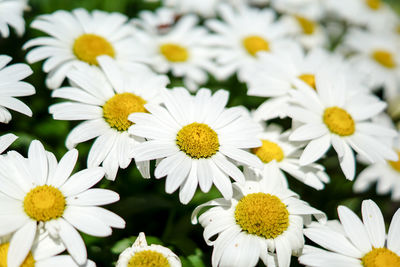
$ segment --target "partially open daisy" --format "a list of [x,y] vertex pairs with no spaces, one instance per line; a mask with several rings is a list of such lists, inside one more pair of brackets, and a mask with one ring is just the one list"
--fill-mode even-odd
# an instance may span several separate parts
[[8,250],[8,256],[7,260],[8,266],[19,266],[28,255],[33,246],[34,239],[37,234],[45,231],[54,239],[62,243],[77,263],[81,265],[87,263],[87,254],[85,244],[78,230],[90,235],[102,237],[111,235],[112,228],[125,228],[125,221],[117,215],[99,206],[119,201],[119,194],[106,189],[89,189],[104,177],[104,168],[98,167],[85,169],[70,176],[77,160],[78,153],[75,149],[67,152],[58,163],[53,153],[46,151],[41,143],[35,140],[29,146],[28,158],[23,157],[15,151],[9,151],[6,157],[0,157],[0,205],[2,209],[0,216],[0,236],[12,234]]
[[[134,146],[145,139],[130,136],[127,130],[133,124],[128,119],[128,115],[137,112],[148,112],[144,106],[147,103],[159,103],[159,94],[169,81],[166,76],[157,76],[150,72],[140,69],[131,69],[131,74],[122,71],[109,56],[102,56],[97,59],[101,70],[85,65],[78,66],[76,70],[69,72],[67,76],[73,86],[60,88],[53,92],[52,96],[71,100],[50,106],[49,111],[56,120],[80,120],[84,121],[73,129],[67,137],[66,146],[70,149],[83,142],[96,138],[89,153],[87,166],[92,167],[102,165],[106,171],[106,179],[115,180],[118,168],[127,168],[131,161],[130,153]],[[149,167],[148,162],[141,162],[137,166],[144,177],[149,178]]]
[[163,267],[182,267],[179,257],[175,254],[169,249],[163,246],[159,245],[148,245],[146,239],[145,234],[141,232],[132,246],[126,249],[120,254],[116,267],[142,267],[148,266]]
[[21,81],[33,73],[31,68],[25,64],[19,63],[6,66],[12,59],[11,57],[4,55],[0,55],[0,122],[4,123],[8,123],[12,118],[11,114],[7,109],[14,110],[28,116],[32,116],[32,112],[30,108],[25,104],[21,101],[15,98],[21,96],[27,96],[35,94],[35,88],[31,84]]
[[317,20],[313,18],[307,17],[300,13],[294,14],[286,15],[281,18],[282,22],[287,23],[288,27],[292,29],[291,33],[294,39],[307,49],[310,49],[320,47],[327,47],[328,43],[328,37],[327,32],[322,24]]
[[10,32],[8,26],[8,25],[12,27],[19,36],[22,36],[25,30],[25,22],[23,17],[23,13],[25,9],[29,6],[27,4],[27,0],[0,0],[0,32],[2,37],[5,38],[9,37]]
[[338,206],[338,215],[344,231],[336,231],[326,226],[315,226],[304,230],[304,234],[315,243],[325,249],[308,249],[303,251],[303,255],[299,259],[300,263],[312,267],[324,267],[328,266],[343,267],[356,266],[363,267],[395,267],[400,266],[400,242],[398,234],[400,230],[400,210],[397,210],[392,219],[387,236],[386,235],[384,219],[378,206],[371,200],[364,200],[362,204],[362,222],[357,215],[345,206]]
[[206,25],[215,32],[215,36],[213,40],[213,44],[218,47],[216,55],[217,63],[220,65],[215,75],[223,80],[237,71],[240,79],[243,68],[248,64],[254,63],[257,59],[257,53],[261,51],[270,52],[275,52],[285,48],[287,43],[282,39],[288,34],[289,30],[286,24],[280,23],[275,21],[276,17],[274,13],[271,9],[260,9],[252,8],[242,5],[237,9],[225,4],[221,4],[218,10],[222,20],[213,19],[206,21]]
[[300,158],[300,165],[306,165],[317,160],[323,156],[332,145],[338,155],[341,168],[346,178],[352,180],[355,174],[355,160],[352,149],[364,156],[371,162],[390,160],[397,160],[397,155],[392,148],[381,142],[380,138],[393,138],[397,135],[395,131],[372,122],[371,118],[377,115],[385,108],[387,104],[370,94],[352,90],[348,81],[344,75],[337,75],[329,69],[315,74],[316,90],[305,84],[299,84],[297,91],[292,91],[293,99],[293,105],[287,108],[288,114],[293,120],[300,122],[300,126],[290,135],[289,140],[294,141],[306,141],[307,145]]
[[197,90],[199,86],[208,81],[208,72],[214,73],[215,65],[212,59],[214,55],[213,50],[209,43],[210,35],[206,28],[198,25],[198,18],[192,14],[186,15],[178,19],[174,25],[170,26],[168,32],[155,34],[154,31],[147,28],[142,28],[136,27],[133,35],[136,39],[136,44],[132,49],[136,51],[135,60],[150,65],[157,73],[164,73],[171,72],[173,76],[183,78],[184,86],[193,91]]
[[258,156],[265,166],[262,170],[254,169],[255,172],[266,179],[271,175],[278,175],[284,182],[287,185],[286,173],[298,180],[318,190],[324,189],[324,183],[329,182],[329,176],[325,173],[323,165],[312,163],[308,165],[300,166],[299,159],[302,152],[301,146],[288,140],[288,136],[291,132],[282,133],[282,128],[276,125],[271,124],[260,134],[258,136],[263,144],[260,147],[251,149],[251,152]]
[[[52,267],[56,266],[75,267],[96,267],[95,263],[89,260],[83,265],[79,265],[73,260],[71,256],[67,255],[56,255],[66,250],[62,243],[57,242],[50,237],[46,231],[41,233],[37,234],[33,243],[32,248],[24,260],[20,265],[15,265],[15,267]],[[14,254],[15,255],[8,255],[8,251],[10,247],[10,242],[11,234],[6,236],[0,237],[0,266],[12,267],[13,265],[7,262],[8,258],[18,256]],[[13,252],[18,254],[18,250]]]
[[373,33],[357,29],[353,29],[348,32],[345,41],[345,45],[349,47],[355,53],[351,60],[353,63],[355,68],[364,73],[368,78],[368,85],[373,88],[384,87],[385,97],[389,99],[398,95],[400,82],[398,78],[400,74],[400,53],[398,49],[398,37],[393,35]]
[[212,266],[228,267],[232,266],[239,267],[255,266],[260,259],[266,264],[273,257],[269,252],[276,252],[277,266],[284,267],[290,266],[291,256],[300,252],[304,246],[303,225],[310,223],[312,214],[321,222],[327,221],[325,215],[320,211],[313,208],[303,201],[299,199],[297,195],[282,185],[281,180],[274,176],[270,176],[258,182],[249,180],[243,185],[234,182],[234,196],[231,200],[217,199],[210,201],[197,207],[192,214],[192,223],[197,223],[197,214],[205,207],[212,207],[198,217],[201,225],[205,228],[203,235],[207,244],[214,247],[212,257]]
[[181,0],[163,0],[163,4],[168,7],[172,8],[178,13],[184,14],[189,13],[196,13],[202,16],[207,17],[212,17],[216,15],[216,9],[218,4],[225,0],[207,0],[203,1]]
[[231,159],[245,165],[249,165],[261,169],[262,165],[256,156],[243,149],[257,147],[262,144],[256,137],[261,128],[247,116],[242,115],[242,111],[237,108],[225,108],[229,95],[225,90],[219,90],[212,96],[210,89],[200,89],[195,96],[191,96],[185,88],[176,88],[171,91],[164,90],[162,94],[165,107],[149,104],[144,105],[150,114],[144,113],[135,113],[128,117],[134,124],[130,127],[129,132],[136,136],[145,137],[147,141],[135,147],[133,153],[136,162],[157,159],[161,159],[155,170],[155,178],[161,178],[166,176],[166,193],[172,193],[180,187],[179,200],[185,204],[191,200],[198,184],[203,192],[208,192],[213,183],[227,200],[232,196],[231,176],[235,181],[244,182],[244,176],[237,166],[232,163]]
[[328,11],[333,12],[335,16],[339,16],[351,24],[355,24],[367,26],[373,28],[377,24],[381,24],[389,18],[396,16],[395,12],[391,8],[385,1],[381,0],[327,0],[323,1]]
[[[391,161],[381,162],[375,163],[370,165],[359,174],[354,184],[353,189],[356,192],[363,192],[367,190],[370,186],[376,183],[376,190],[379,195],[386,194],[391,192],[391,197],[393,201],[400,201],[400,158],[396,161]],[[396,141],[394,143],[394,148],[399,156],[400,154],[400,135],[397,135]]]
[[270,53],[260,52],[258,55],[258,61],[253,64],[249,65],[244,69],[242,77],[246,83],[248,88],[248,95],[270,98],[258,107],[254,114],[256,120],[267,120],[278,117],[282,118],[287,116],[286,112],[286,108],[289,104],[290,96],[289,92],[297,87],[297,83],[306,83],[313,88],[315,88],[315,74],[320,67],[329,59],[330,63],[339,60],[322,49],[314,49],[307,53],[298,45],[295,43],[283,51],[278,51],[275,53]]
[[60,87],[65,78],[68,71],[74,67],[77,63],[82,62],[96,66],[98,65],[97,57],[101,55],[107,55],[113,58],[121,64],[129,61],[132,50],[131,26],[126,23],[127,17],[118,13],[108,13],[97,10],[90,13],[83,9],[76,9],[70,12],[59,10],[49,15],[41,15],[32,22],[31,27],[44,32],[51,36],[47,37],[40,37],[29,41],[24,45],[24,49],[35,47],[27,54],[26,58],[29,63],[45,60],[43,67],[43,71],[48,73],[46,84],[51,90]]

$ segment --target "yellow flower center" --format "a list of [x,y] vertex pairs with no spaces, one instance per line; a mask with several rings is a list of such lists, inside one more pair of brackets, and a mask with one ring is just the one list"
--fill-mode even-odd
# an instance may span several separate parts
[[169,43],[160,46],[160,51],[161,53],[168,61],[173,62],[183,62],[187,61],[189,57],[189,53],[187,49],[184,47],[177,44]]
[[147,102],[141,97],[131,93],[122,93],[115,95],[106,102],[103,106],[103,116],[105,120],[111,127],[116,129],[119,131],[126,131],[133,123],[128,120],[128,116],[133,113],[138,112],[147,112],[144,106]]
[[370,9],[377,10],[380,8],[382,3],[381,0],[365,0],[367,5]]
[[312,21],[304,17],[300,16],[295,16],[296,19],[302,29],[304,34],[308,35],[312,35],[315,31],[316,26],[315,22]]
[[307,84],[312,88],[315,90],[316,90],[316,86],[315,77],[313,74],[303,74],[298,77],[300,79]]
[[393,56],[390,52],[383,50],[375,50],[372,54],[372,58],[381,65],[387,68],[391,69],[396,67],[396,63],[394,60]]
[[398,160],[396,161],[388,161],[388,162],[393,169],[398,172],[400,172],[400,151],[397,151],[398,156]]
[[162,254],[158,252],[150,250],[146,250],[135,253],[128,262],[128,267],[170,267],[170,265],[168,259]]
[[65,197],[60,190],[52,186],[46,185],[38,186],[33,189],[25,196],[24,201],[24,209],[27,215],[33,219],[37,221],[41,221],[45,222],[51,220],[56,219],[62,216],[64,212],[66,205]]
[[262,142],[262,146],[257,148],[252,148],[252,152],[260,158],[264,163],[268,163],[273,160],[275,160],[279,162],[284,158],[284,154],[283,151],[279,145],[273,142],[266,140],[261,140]]
[[[9,243],[5,243],[0,245],[0,267],[7,267],[7,258],[9,246]],[[35,265],[35,261],[30,251],[29,253],[22,264],[21,263],[20,267],[34,267]]]
[[255,36],[249,36],[243,39],[243,45],[244,47],[250,55],[255,56],[260,51],[269,51],[269,44],[266,40],[259,36],[253,35]]
[[338,107],[329,107],[331,108],[326,108],[323,115],[323,120],[326,125],[331,132],[341,136],[348,136],[352,135],[355,131],[355,123],[352,117],[349,113],[343,109]]
[[361,258],[362,264],[365,267],[396,267],[400,266],[400,258],[397,254],[386,248],[373,248],[371,251],[366,254]]
[[86,62],[92,65],[98,65],[97,57],[101,55],[107,55],[111,57],[115,57],[115,52],[113,47],[109,41],[102,37],[98,35],[94,34],[83,34],[75,40],[73,47],[73,52],[78,59],[82,61]]
[[176,139],[176,143],[181,151],[185,152],[189,156],[196,159],[203,158],[208,158],[214,155],[219,149],[219,141],[217,133],[206,124],[194,122],[190,124],[183,127],[178,133]]
[[236,223],[245,231],[251,234],[263,237],[269,239],[274,239],[283,233],[289,227],[289,213],[285,205],[278,197],[260,192],[261,193],[254,193],[244,196],[238,203],[236,207],[235,214]]

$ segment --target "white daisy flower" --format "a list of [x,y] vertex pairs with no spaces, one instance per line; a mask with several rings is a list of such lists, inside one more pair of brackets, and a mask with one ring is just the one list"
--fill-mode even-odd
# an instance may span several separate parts
[[301,146],[288,140],[288,136],[291,132],[282,133],[282,127],[272,124],[267,127],[262,133],[258,135],[262,143],[262,147],[254,148],[251,151],[260,158],[265,167],[261,170],[253,169],[259,176],[267,177],[272,174],[279,176],[287,187],[288,186],[286,177],[284,173],[287,173],[291,176],[307,185],[319,190],[324,189],[324,183],[329,182],[329,176],[324,172],[325,168],[321,165],[313,163],[303,166],[299,165],[299,159],[302,152]]
[[26,58],[29,63],[33,63],[44,60],[43,71],[49,74],[45,83],[51,90],[60,87],[66,76],[67,72],[73,68],[77,63],[82,62],[92,65],[98,66],[97,57],[101,55],[107,55],[114,58],[117,62],[123,64],[130,61],[134,41],[131,36],[132,27],[127,22],[127,17],[119,13],[107,13],[102,11],[96,10],[91,13],[83,9],[76,9],[70,12],[59,10],[49,15],[41,15],[32,22],[31,27],[44,32],[51,36],[47,37],[40,37],[29,41],[24,45],[24,49],[35,47],[27,54]]
[[368,85],[374,89],[384,85],[385,97],[389,99],[398,95],[400,83],[400,55],[398,47],[398,37],[391,35],[385,35],[363,31],[355,28],[346,34],[345,45],[347,46],[356,53],[351,59],[354,67],[363,73],[369,78]]
[[342,18],[352,24],[364,25],[373,28],[377,25],[381,25],[385,21],[391,20],[396,15],[388,4],[381,0],[324,0],[324,4],[327,10]]
[[248,116],[243,116],[240,108],[225,108],[229,96],[228,92],[221,90],[212,95],[209,89],[200,89],[195,96],[191,96],[185,88],[176,88],[171,91],[164,90],[162,94],[165,107],[149,104],[144,105],[151,114],[141,113],[135,113],[128,117],[134,124],[130,127],[129,132],[136,136],[145,137],[148,141],[135,147],[133,153],[136,162],[157,159],[161,159],[155,170],[155,177],[159,179],[166,176],[166,193],[172,193],[180,187],[179,200],[185,204],[191,200],[198,185],[203,192],[208,192],[213,183],[227,200],[233,196],[230,176],[236,181],[243,183],[244,179],[243,173],[229,159],[258,168],[262,168],[262,164],[256,156],[243,149],[258,147],[261,143],[256,136],[261,131],[261,127],[251,120]]
[[345,206],[338,206],[338,212],[339,218],[344,231],[338,231],[326,226],[321,226],[311,227],[304,230],[304,234],[314,242],[325,249],[320,249],[310,246],[305,249],[299,259],[300,263],[312,267],[326,267],[330,266],[339,267],[393,267],[400,266],[400,242],[398,236],[400,229],[400,211],[398,210],[394,215],[387,236],[386,235],[384,219],[378,206],[371,200],[364,200],[362,203],[362,222],[357,215]]
[[232,6],[223,4],[219,6],[218,10],[222,20],[213,19],[206,21],[206,25],[215,32],[215,36],[212,41],[214,45],[218,47],[216,54],[216,59],[219,66],[215,75],[220,79],[225,79],[237,71],[240,79],[244,67],[257,61],[257,52],[264,51],[273,53],[286,48],[287,42],[282,40],[290,31],[286,24],[275,21],[276,17],[275,13],[270,9],[262,9],[250,8],[243,5],[235,10]]
[[[55,242],[46,232],[44,232],[37,235],[33,243],[32,248],[20,266],[21,267],[34,267],[32,266],[49,267],[59,266],[68,267],[96,267],[95,263],[89,260],[83,265],[79,265],[73,260],[71,256],[67,255],[57,255],[65,250],[64,244]],[[10,240],[11,236],[7,235],[0,238],[0,266],[12,266],[7,264],[8,251],[10,246]]]
[[27,96],[35,94],[35,88],[30,84],[26,82],[21,81],[33,73],[32,69],[26,64],[19,63],[6,66],[12,59],[12,58],[6,55],[0,55],[0,122],[4,123],[8,123],[12,118],[11,114],[6,108],[14,110],[28,116],[32,117],[32,112],[30,108],[25,104],[21,101],[15,98],[21,96]]
[[397,133],[391,129],[373,123],[370,119],[378,114],[385,108],[386,104],[373,95],[351,90],[352,84],[347,81],[345,76],[329,69],[315,74],[316,90],[304,83],[297,86],[297,90],[291,92],[294,105],[287,108],[288,116],[296,121],[301,122],[301,126],[294,130],[288,139],[292,141],[304,141],[308,142],[300,158],[300,165],[306,165],[322,157],[332,145],[338,155],[341,168],[346,178],[352,180],[355,174],[355,160],[352,149],[364,156],[371,162],[376,162],[388,160],[397,160],[397,154],[379,139],[389,139],[395,137]]
[[[296,88],[298,83],[305,83],[315,89],[315,74],[325,65],[329,64],[333,69],[334,65],[339,73],[351,71],[350,66],[342,57],[322,49],[316,48],[311,50],[307,53],[297,44],[293,44],[284,51],[280,51],[275,53],[269,53],[261,52],[258,54],[259,60],[246,68],[243,73],[243,79],[246,83],[248,88],[248,95],[270,98],[258,107],[254,114],[256,120],[268,120],[278,117],[282,118],[287,116],[286,111],[287,106],[290,105],[290,91]],[[362,80],[359,74],[353,71],[352,78],[356,81]],[[352,90],[358,89],[354,84]]]
[[310,49],[320,47],[328,47],[328,36],[327,32],[322,24],[320,24],[317,20],[310,18],[298,13],[293,14],[281,16],[282,23],[288,23],[288,28],[292,29],[292,35],[294,39],[307,49]]
[[[390,192],[392,193],[391,197],[393,201],[400,201],[400,155],[399,160],[395,161],[378,162],[370,165],[361,172],[358,176],[353,186],[353,190],[358,193],[366,191],[372,184],[377,183],[376,188],[378,194],[381,195],[386,194]],[[394,143],[394,148],[399,156],[400,154],[400,134],[398,134],[395,142]]]
[[139,62],[147,64],[159,73],[166,73],[170,71],[174,77],[182,77],[185,86],[192,91],[198,90],[198,86],[208,82],[208,72],[212,73],[215,69],[215,65],[212,60],[213,56],[213,50],[209,43],[210,35],[206,28],[198,25],[198,18],[194,15],[185,15],[177,20],[175,24],[169,28],[168,32],[155,34],[153,30],[148,32],[146,28],[141,29],[136,27],[134,33],[136,40],[136,46],[132,48],[136,53],[135,60]]
[[8,26],[8,25],[12,27],[19,36],[22,36],[25,30],[25,22],[23,16],[24,10],[28,9],[27,0],[0,0],[0,33],[4,39],[5,38],[9,37],[10,32]]
[[175,11],[182,14],[191,13],[196,13],[202,16],[207,17],[211,17],[215,16],[215,12],[217,5],[221,2],[223,1],[219,0],[206,0],[202,1],[184,0],[163,0],[163,5],[167,7],[174,8]]
[[112,228],[125,228],[125,221],[117,215],[99,206],[119,201],[119,194],[106,189],[89,189],[104,177],[104,170],[100,167],[91,168],[80,171],[70,176],[76,164],[78,153],[76,149],[68,151],[58,163],[53,153],[45,151],[41,142],[34,140],[29,147],[28,158],[23,157],[15,151],[8,152],[7,157],[0,157],[0,205],[2,209],[0,216],[0,236],[12,234],[8,251],[7,266],[20,266],[32,248],[35,236],[42,231],[47,231],[50,237],[61,242],[79,266],[87,262],[87,254],[84,242],[78,230],[90,235],[103,237],[111,235]]
[[210,201],[197,207],[192,214],[192,223],[197,223],[197,214],[205,207],[213,207],[199,216],[199,222],[205,228],[203,235],[207,244],[214,247],[212,258],[212,266],[229,267],[244,267],[255,266],[260,259],[267,265],[272,256],[270,253],[276,252],[277,266],[284,267],[290,266],[291,256],[300,253],[304,245],[303,224],[310,224],[312,214],[321,222],[325,222],[326,218],[324,213],[311,207],[305,202],[299,199],[297,195],[282,185],[281,180],[272,175],[258,182],[247,180],[244,186],[234,182],[234,196],[231,200],[217,199]]
[[144,10],[140,12],[138,16],[140,18],[135,18],[131,20],[132,26],[138,27],[142,29],[148,33],[154,34],[154,35],[167,33],[174,25],[179,18],[179,14],[172,9],[164,7],[161,7],[153,12],[148,10]]
[[145,236],[144,232],[141,232],[132,246],[126,249],[120,254],[116,267],[144,266],[171,267],[182,267],[179,257],[175,254],[169,249],[163,246],[153,244],[148,246]]
[[[119,168],[127,168],[131,161],[131,150],[138,144],[144,141],[144,139],[130,136],[127,130],[132,123],[128,120],[128,115],[135,112],[145,112],[144,103],[159,103],[159,93],[169,82],[166,76],[158,76],[146,71],[131,69],[131,74],[123,72],[109,56],[99,56],[98,60],[101,71],[87,65],[77,66],[77,70],[71,70],[67,75],[73,87],[64,87],[54,91],[52,96],[71,100],[50,106],[49,111],[56,120],[84,120],[68,134],[66,145],[69,150],[82,142],[96,138],[88,155],[88,166],[92,167],[102,165],[106,171],[106,179],[115,180]],[[149,178],[149,161],[137,164],[138,169],[145,178]]]
[[272,0],[271,3],[272,7],[281,13],[294,14],[313,20],[317,20],[322,19],[325,13],[324,4],[325,0]]

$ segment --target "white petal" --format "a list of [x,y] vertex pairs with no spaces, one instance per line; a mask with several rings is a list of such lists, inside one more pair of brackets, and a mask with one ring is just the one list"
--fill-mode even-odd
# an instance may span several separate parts
[[77,263],[81,265],[85,263],[87,259],[87,253],[86,248],[84,242],[82,238],[75,228],[71,226],[68,222],[63,219],[59,219],[57,222],[59,225],[60,231],[59,229],[59,234],[62,241],[67,249],[68,253],[72,256]]
[[371,243],[374,248],[380,248],[384,247],[386,238],[385,227],[383,216],[379,208],[376,203],[371,200],[364,200],[362,203],[362,215],[363,221],[367,231],[370,238]]
[[67,200],[68,205],[87,206],[91,206],[96,205],[96,206],[109,204],[117,201],[120,199],[119,194],[113,191],[106,189],[96,188],[92,188],[94,189],[89,189],[85,191],[80,194],[68,197]]
[[32,246],[36,233],[37,225],[36,227],[37,221],[29,220],[26,224],[14,233],[10,241],[10,246],[8,251],[7,260],[7,266],[13,267],[17,267],[21,265],[25,259],[29,252]]
[[303,165],[307,165],[318,160],[319,159],[325,154],[330,147],[331,143],[330,142],[330,135],[328,134],[311,141],[306,147],[303,152],[300,158],[300,164]]
[[103,178],[105,173],[103,167],[92,167],[94,168],[85,169],[76,173],[69,178],[59,189],[63,192],[64,196],[69,196],[78,194],[86,190],[91,187],[97,183]]
[[400,238],[399,240],[400,232],[400,209],[398,209],[394,215],[391,222],[388,233],[387,246],[387,247],[398,255],[400,255]]

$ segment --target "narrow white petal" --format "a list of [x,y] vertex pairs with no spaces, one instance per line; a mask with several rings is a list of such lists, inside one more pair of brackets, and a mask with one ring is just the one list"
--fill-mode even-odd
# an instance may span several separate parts
[[32,247],[35,236],[36,236],[37,222],[33,220],[29,220],[26,224],[14,233],[10,241],[10,246],[8,251],[7,260],[7,266],[13,267],[17,267],[21,265],[25,259]]
[[64,219],[60,219],[56,222],[59,224],[60,231],[59,229],[59,234],[62,241],[67,249],[68,252],[74,259],[79,265],[83,265],[86,262],[87,258],[87,253],[86,248],[84,242],[82,238],[75,228],[66,221]]
[[69,196],[78,194],[86,190],[91,187],[97,183],[103,178],[105,173],[103,167],[92,167],[94,168],[85,169],[74,174],[59,188],[64,195],[68,197]]

